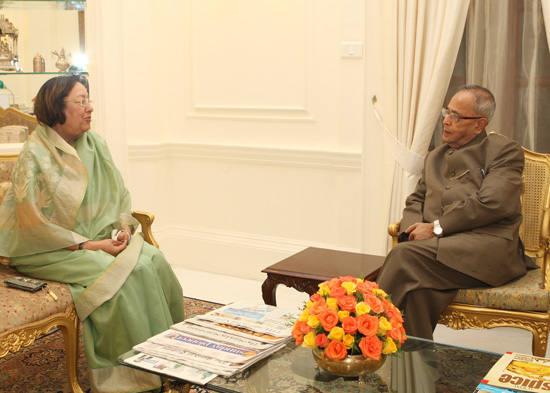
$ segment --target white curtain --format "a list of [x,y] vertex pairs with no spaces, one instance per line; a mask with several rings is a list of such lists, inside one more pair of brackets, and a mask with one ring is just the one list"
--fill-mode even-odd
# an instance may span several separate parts
[[547,39],[548,23],[545,32],[543,20],[543,7],[547,22],[550,18],[550,0],[536,0],[514,1],[486,0],[472,0],[469,12],[466,34],[465,50],[466,54],[466,82],[483,85],[491,90],[495,96],[497,107],[494,118],[487,127],[489,131],[496,131],[516,140],[529,149],[543,151],[550,149],[550,138],[547,134],[549,116],[547,110],[550,97],[550,91],[543,81],[549,77],[550,59]]
[[385,138],[398,165],[384,169],[384,175],[393,177],[392,189],[383,190],[391,200],[389,222],[400,220],[406,197],[414,190],[423,165],[423,158],[427,153],[435,125],[441,119],[441,110],[453,71],[461,41],[468,12],[469,1],[443,0],[397,0],[392,2],[384,1],[382,11],[385,19],[380,36],[385,53],[390,53],[390,58],[379,60],[386,63],[382,68],[382,88],[376,95],[374,108],[384,123]]
[[547,38],[550,37],[550,0],[542,0],[542,4],[543,16],[545,25],[547,41],[549,45],[549,50],[550,48],[550,39]]

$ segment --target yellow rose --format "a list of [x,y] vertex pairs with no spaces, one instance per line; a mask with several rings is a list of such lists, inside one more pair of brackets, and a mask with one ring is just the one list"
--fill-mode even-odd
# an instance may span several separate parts
[[305,310],[308,310],[314,303],[314,301],[313,303],[310,299],[306,304],[305,306]]
[[353,295],[356,291],[356,284],[352,282],[344,282],[340,285],[346,290],[346,294],[349,295]]
[[308,348],[315,348],[318,346],[315,344],[315,340],[316,336],[314,332],[310,332],[305,335],[304,335],[303,339],[302,346]]
[[358,278],[356,280],[358,285],[358,283],[360,283],[364,282],[364,279]]
[[343,339],[343,343],[344,343],[347,349],[351,349],[353,346],[355,339],[353,335],[347,334],[346,334]]
[[304,309],[298,319],[300,321],[302,321],[307,322],[309,317],[309,313],[307,309]]
[[392,329],[392,325],[391,324],[387,319],[386,317],[380,317],[379,320],[379,326],[377,334],[381,336],[383,336],[385,335],[387,331]]
[[367,314],[369,313],[371,309],[369,305],[368,305],[364,302],[358,302],[355,308],[355,312],[357,317],[361,315]]
[[333,298],[331,297],[326,300],[327,306],[336,310],[337,311],[339,310],[338,301],[336,298]]
[[387,339],[383,344],[382,354],[388,355],[396,352],[397,351],[397,347],[395,343],[392,339]]
[[384,290],[376,288],[373,288],[372,291],[374,294],[378,296],[379,295],[383,298],[384,298],[388,295],[387,294]]
[[319,286],[319,290],[317,293],[322,296],[326,296],[330,295],[330,288],[326,285],[322,283],[317,286]]
[[345,335],[344,329],[342,327],[336,326],[333,328],[332,329],[327,337],[331,340],[336,341],[342,341]]
[[[317,316],[315,315],[309,315],[309,317],[307,321],[308,326],[309,326],[314,329],[315,329],[319,326],[320,322]],[[391,325],[390,323],[390,327],[391,329]]]
[[340,321],[341,323],[346,317],[350,315],[349,311],[341,310],[342,311],[338,311],[339,322]]

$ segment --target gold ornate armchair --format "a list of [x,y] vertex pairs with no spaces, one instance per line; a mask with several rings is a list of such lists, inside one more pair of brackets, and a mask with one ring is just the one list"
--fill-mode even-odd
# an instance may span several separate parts
[[32,133],[38,124],[36,118],[33,116],[25,113],[13,108],[4,109],[0,107],[0,127],[18,125],[27,127],[29,134]]
[[[29,346],[39,337],[49,332],[55,327],[59,328],[63,336],[65,347],[69,384],[72,391],[76,393],[84,393],[77,378],[78,347],[79,343],[79,321],[70,291],[67,284],[53,281],[44,280],[59,299],[55,301],[44,291],[30,293],[9,287],[3,282],[6,278],[23,275],[14,268],[9,266],[9,259],[0,257],[0,359],[4,357],[10,352],[17,352],[23,347]],[[0,204],[9,186],[11,173],[18,154],[0,155]],[[140,222],[145,240],[154,246],[158,247],[151,230],[151,226],[154,220],[154,214],[140,211],[133,211],[133,216]],[[10,109],[10,113],[16,113],[20,111]]]
[[[527,254],[535,259],[540,269],[530,270],[525,276],[499,287],[489,287],[460,290],[454,300],[441,314],[438,322],[454,329],[489,329],[497,327],[513,327],[528,330],[533,334],[532,347],[533,355],[545,357],[550,326],[550,279],[549,268],[550,224],[550,155],[532,152],[524,148],[525,156],[525,167],[523,177],[522,202],[523,222],[520,229],[520,235],[524,243]],[[393,245],[397,245],[397,238],[399,231],[399,223],[393,223],[387,229],[393,240]]]

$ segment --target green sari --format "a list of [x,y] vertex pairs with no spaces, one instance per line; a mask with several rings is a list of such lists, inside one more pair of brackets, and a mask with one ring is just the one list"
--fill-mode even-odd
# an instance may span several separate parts
[[180,284],[161,252],[136,235],[126,249],[116,257],[102,251],[79,250],[71,251],[63,249],[88,240],[99,240],[110,238],[111,231],[126,225],[136,228],[138,224],[131,215],[129,194],[102,138],[90,130],[77,140],[74,148],[68,144],[52,128],[39,126],[22,149],[12,175],[12,186],[0,206],[0,255],[12,257],[11,265],[16,267],[21,273],[38,278],[54,280],[68,283],[79,317],[83,323],[85,351],[89,368],[92,392],[138,392],[160,387],[160,380],[157,376],[117,365],[116,357],[148,338],[165,330],[171,325],[184,319],[183,296]]

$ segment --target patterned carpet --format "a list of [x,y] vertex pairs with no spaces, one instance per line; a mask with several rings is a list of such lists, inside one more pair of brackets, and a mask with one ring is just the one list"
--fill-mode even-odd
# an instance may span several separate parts
[[[0,393],[12,393],[16,392],[27,393],[63,393],[70,392],[67,375],[64,347],[61,333],[57,331],[35,341],[32,345],[14,354],[10,354],[0,360]],[[190,298],[185,298],[185,309],[187,318],[208,312],[221,306],[220,304],[207,302]],[[87,367],[81,338],[80,345],[78,375],[81,386],[85,391],[89,388]],[[181,389],[173,385],[166,385],[164,392],[169,393],[176,393]],[[193,387],[190,392],[199,393],[205,392],[204,389]]]

